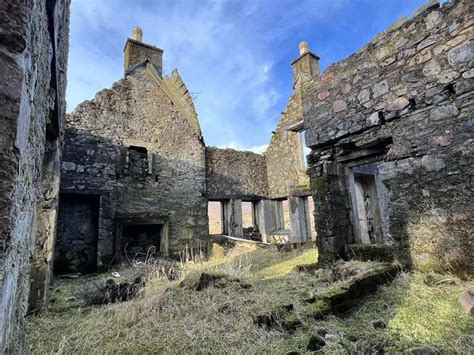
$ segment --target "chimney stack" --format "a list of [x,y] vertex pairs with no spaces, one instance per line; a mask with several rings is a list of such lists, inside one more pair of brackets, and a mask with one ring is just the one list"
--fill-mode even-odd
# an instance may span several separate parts
[[154,46],[148,44],[142,43],[143,35],[143,30],[139,27],[134,27],[132,30],[132,38],[128,38],[124,48],[124,70],[126,75],[128,71],[135,65],[144,61],[148,59],[156,68],[159,74],[162,75],[162,62],[163,50]]
[[307,42],[302,41],[299,45],[299,57],[291,63],[294,79],[294,87],[297,87],[297,83],[300,83],[311,78],[318,76],[320,73],[320,66],[319,62],[320,58],[315,54],[309,51]]

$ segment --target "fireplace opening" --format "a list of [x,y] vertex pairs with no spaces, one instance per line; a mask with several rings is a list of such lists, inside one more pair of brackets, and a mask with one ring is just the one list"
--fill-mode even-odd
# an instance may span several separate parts
[[162,236],[163,224],[131,224],[123,226],[121,239],[122,255],[131,259],[138,258],[145,258],[154,255],[156,256],[160,251]]

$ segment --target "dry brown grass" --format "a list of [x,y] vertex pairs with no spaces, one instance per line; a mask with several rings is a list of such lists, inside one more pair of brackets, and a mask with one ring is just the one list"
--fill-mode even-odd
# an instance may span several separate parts
[[[284,253],[252,247],[244,250],[233,250],[223,258],[217,258],[201,264],[186,264],[182,280],[172,281],[162,277],[152,278],[140,296],[132,301],[104,306],[75,308],[60,312],[54,309],[28,319],[27,352],[38,354],[52,353],[63,354],[169,353],[230,353],[243,354],[266,353],[284,354],[290,351],[305,352],[309,337],[319,328],[334,335],[323,350],[328,353],[350,353],[373,352],[381,347],[398,351],[420,344],[430,344],[445,352],[472,352],[474,348],[472,318],[461,313],[456,298],[459,292],[473,284],[453,278],[451,284],[443,283],[428,287],[423,281],[426,274],[403,274],[394,282],[368,298],[343,318],[332,316],[319,321],[303,317],[306,305],[302,300],[309,292],[332,286],[321,281],[327,271],[308,273],[297,273],[294,269],[296,265],[312,263],[316,260],[315,250]],[[269,313],[278,305],[293,304],[296,314],[302,319],[302,327],[294,334],[273,330],[265,330],[255,324],[254,320],[257,315]],[[228,275],[250,284],[252,288],[242,288],[239,282],[233,282],[222,288],[210,287],[199,292],[179,284],[192,285],[203,271]],[[384,320],[389,327],[382,330],[374,330],[371,323],[375,320]],[[369,263],[353,262],[344,267],[348,269],[371,267]]]

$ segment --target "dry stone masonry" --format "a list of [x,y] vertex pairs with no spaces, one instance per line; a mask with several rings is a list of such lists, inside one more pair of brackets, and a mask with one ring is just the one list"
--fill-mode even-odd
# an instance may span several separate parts
[[[56,259],[64,264],[63,271],[76,272],[81,271],[82,260],[91,254],[96,256],[89,269],[93,271],[104,269],[118,260],[155,255],[178,255],[182,251],[208,252],[205,159],[205,149],[197,117],[190,95],[177,70],[169,78],[161,74],[163,50],[141,43],[141,30],[134,29],[136,38],[127,40],[125,48],[125,77],[108,89],[99,92],[93,100],[82,103],[67,118],[66,140],[62,170],[61,195],[65,202],[60,209]],[[85,226],[79,232],[75,226],[79,224]],[[96,241],[87,245],[86,240]]]
[[441,4],[433,0],[418,10],[412,19],[401,19],[347,59],[332,65],[322,75],[307,82],[303,90],[302,105],[307,144],[312,150],[309,158],[311,187],[316,205],[319,256],[323,263],[345,254],[347,245],[355,243],[394,245],[402,261],[424,268],[470,273],[474,271],[472,222],[474,215],[472,200],[473,152],[472,116],[473,112],[473,63],[474,59],[473,2],[460,0]]
[[68,43],[69,11],[69,1],[41,0],[21,1],[2,0],[0,4],[0,116],[2,127],[0,131],[0,239],[0,353],[20,353],[25,329],[24,316],[28,307],[29,294],[31,310],[41,309],[46,303],[52,265],[59,185],[59,169],[63,139],[65,108],[65,95]]

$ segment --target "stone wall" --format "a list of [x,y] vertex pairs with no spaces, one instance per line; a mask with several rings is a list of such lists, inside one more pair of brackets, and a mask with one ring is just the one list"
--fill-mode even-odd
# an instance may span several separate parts
[[287,106],[273,134],[268,148],[265,153],[270,198],[276,198],[285,197],[293,194],[308,193],[309,189],[309,179],[306,173],[302,143],[300,136],[300,132],[295,127],[302,121],[301,102],[301,94],[299,90],[295,90],[289,101]]
[[355,167],[371,166],[378,171],[374,178],[380,182],[379,195],[383,224],[383,238],[378,242],[398,245],[403,260],[422,268],[472,273],[474,264],[472,221],[474,217],[472,203],[473,150],[472,137],[474,43],[473,38],[473,3],[459,0],[440,5],[433,0],[418,10],[412,19],[401,19],[347,59],[330,66],[322,75],[309,81],[304,87],[303,104],[304,125],[307,130],[306,142],[312,149],[310,163],[311,186],[315,200],[320,258],[329,260],[342,253],[346,244],[360,241],[354,216],[352,187],[349,180],[356,172]]
[[227,199],[231,198],[248,199],[258,199],[268,196],[268,191],[265,160],[262,155],[246,151],[238,151],[231,149],[222,149],[211,147],[206,147],[207,194],[209,199]]
[[20,353],[25,329],[24,316],[26,312],[30,284],[29,271],[32,266],[32,307],[41,306],[45,300],[48,283],[54,233],[59,178],[58,172],[65,106],[66,71],[68,46],[69,1],[13,1],[7,0],[0,3],[0,98],[2,129],[0,133],[0,259],[1,263],[0,278],[0,353]]
[[154,65],[145,60],[109,89],[99,92],[93,100],[82,103],[68,117],[61,189],[62,193],[75,193],[100,196],[98,247],[98,269],[110,264],[113,257],[121,254],[119,242],[123,223],[155,223],[169,226],[162,253],[176,255],[186,249],[207,250],[207,212],[205,162],[205,150],[193,104],[186,100],[188,92],[177,72],[168,78],[162,78]]

